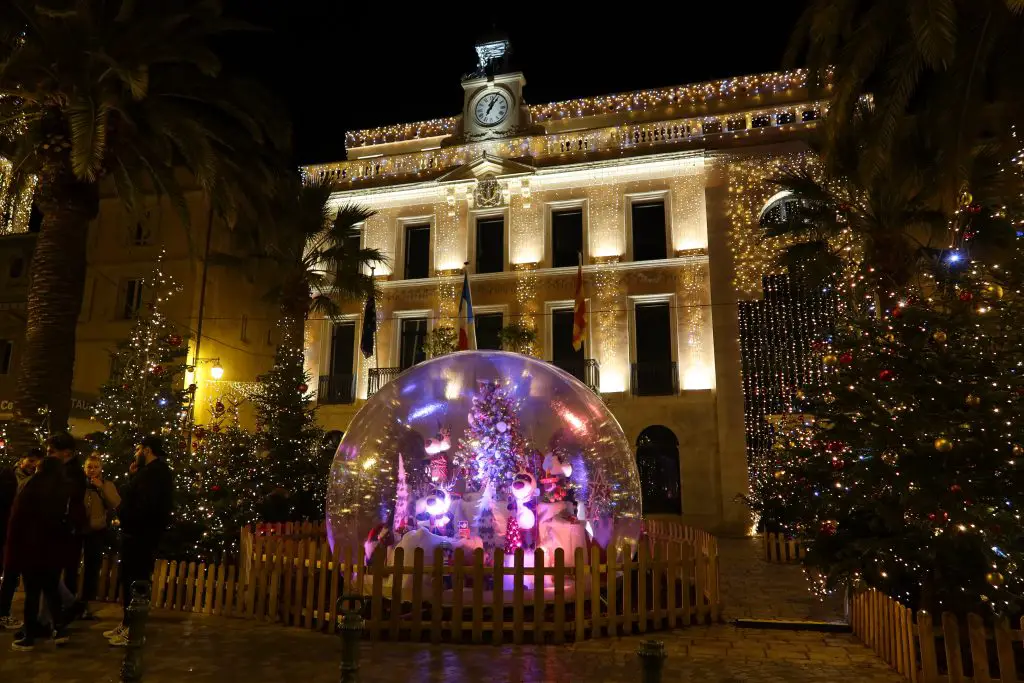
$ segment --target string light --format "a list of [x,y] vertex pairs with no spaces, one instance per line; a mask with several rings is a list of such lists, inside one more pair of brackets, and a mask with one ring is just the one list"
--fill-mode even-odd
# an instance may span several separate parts
[[33,197],[38,183],[38,177],[34,175],[17,176],[12,161],[0,156],[0,235],[24,233],[28,231]]

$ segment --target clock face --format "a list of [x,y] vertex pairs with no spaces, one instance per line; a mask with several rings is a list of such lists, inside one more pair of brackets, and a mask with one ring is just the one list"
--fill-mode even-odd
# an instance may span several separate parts
[[497,92],[491,92],[484,95],[477,100],[474,110],[475,118],[478,124],[485,126],[494,126],[505,120],[509,112],[509,100],[503,93]]

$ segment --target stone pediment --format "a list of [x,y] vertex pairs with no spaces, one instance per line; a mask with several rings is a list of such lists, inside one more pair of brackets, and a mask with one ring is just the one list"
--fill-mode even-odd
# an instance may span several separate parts
[[536,170],[534,166],[524,163],[492,155],[485,151],[481,156],[444,174],[436,180],[440,184],[464,181],[479,180],[489,177],[494,178],[503,178],[535,174]]

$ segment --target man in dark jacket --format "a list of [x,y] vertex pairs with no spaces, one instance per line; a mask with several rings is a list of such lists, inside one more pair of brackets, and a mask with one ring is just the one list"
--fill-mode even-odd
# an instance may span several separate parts
[[78,588],[79,571],[82,555],[84,534],[87,530],[85,500],[87,481],[83,467],[75,452],[75,440],[70,434],[63,432],[52,435],[47,441],[47,456],[57,458],[63,465],[64,476],[71,488],[71,519],[83,520],[83,527],[71,528],[71,533],[66,540],[65,557],[62,569],[64,585],[71,595],[76,595]]
[[[12,511],[15,498],[38,468],[43,458],[41,449],[32,449],[13,467],[0,472],[0,565],[2,565],[9,519]],[[22,622],[11,615],[14,594],[20,578],[20,573],[13,569],[3,568],[3,577],[0,581],[0,630],[11,629],[16,630],[22,626]]]
[[[121,501],[119,515],[122,537],[120,581],[125,614],[130,603],[132,583],[138,580],[150,581],[155,564],[156,550],[163,535],[169,526],[173,510],[174,477],[172,472],[164,460],[163,442],[159,437],[148,436],[142,439],[136,449],[136,459],[131,468],[132,475],[127,483],[121,490]],[[113,646],[125,646],[127,642],[127,624],[123,620],[120,626],[104,634]]]

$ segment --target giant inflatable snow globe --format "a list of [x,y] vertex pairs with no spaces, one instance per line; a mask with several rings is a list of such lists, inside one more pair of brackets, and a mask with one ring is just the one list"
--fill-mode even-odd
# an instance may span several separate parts
[[482,548],[485,564],[493,564],[498,549],[509,566],[517,548],[523,548],[527,567],[533,563],[536,548],[544,549],[544,563],[551,566],[556,548],[561,548],[568,566],[580,547],[589,559],[594,546],[604,553],[632,552],[641,531],[641,493],[633,454],[619,424],[599,396],[566,372],[540,360],[517,354],[493,351],[465,351],[427,361],[408,370],[373,395],[356,415],[337,449],[328,482],[328,534],[332,548],[352,548],[367,564],[393,561],[395,548],[404,548],[405,565],[412,566],[415,548],[423,548],[428,566],[439,547],[447,561],[461,547],[467,557]]

